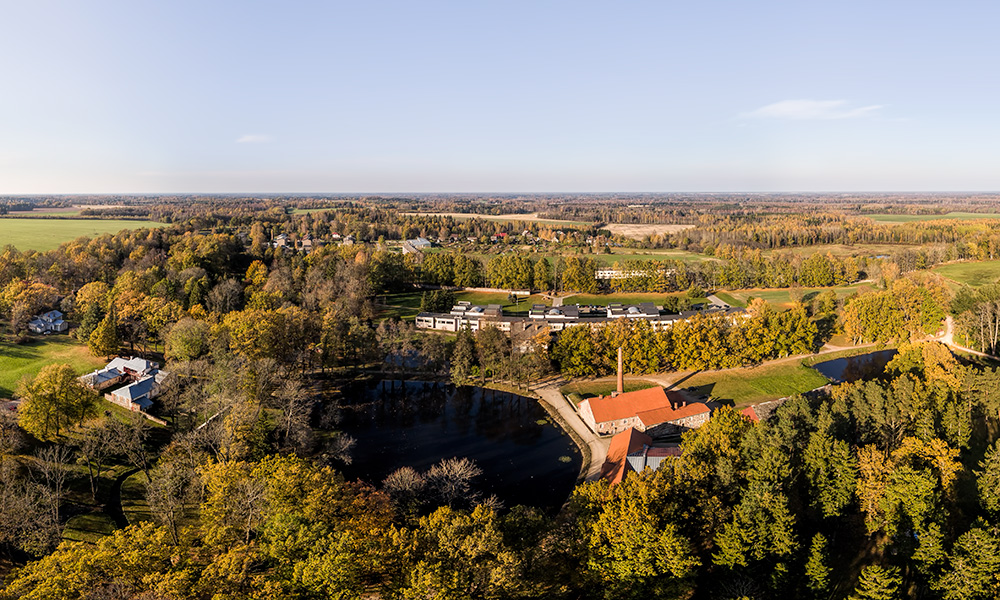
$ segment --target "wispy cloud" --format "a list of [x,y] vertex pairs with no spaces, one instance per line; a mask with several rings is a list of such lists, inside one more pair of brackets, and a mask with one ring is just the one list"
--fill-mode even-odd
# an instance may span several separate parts
[[265,134],[245,134],[237,139],[235,143],[246,144],[251,144],[268,143],[273,141],[273,137]]
[[859,118],[871,116],[884,107],[881,105],[873,105],[857,107],[853,107],[845,100],[786,100],[767,105],[741,115],[744,118],[796,120],[830,120]]

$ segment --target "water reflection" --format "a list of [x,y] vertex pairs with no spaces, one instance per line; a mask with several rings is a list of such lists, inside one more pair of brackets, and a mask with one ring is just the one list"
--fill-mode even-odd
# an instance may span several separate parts
[[377,485],[394,470],[407,465],[422,472],[444,458],[464,457],[473,458],[484,473],[476,482],[484,495],[496,494],[507,506],[523,504],[549,508],[559,507],[571,491],[580,468],[581,457],[574,443],[558,426],[550,422],[547,414],[534,399],[494,390],[434,382],[383,380],[344,389],[343,418],[338,428],[357,439],[352,464],[342,469],[347,477],[361,479]]
[[814,368],[835,383],[852,382],[875,378],[884,374],[885,367],[896,354],[896,350],[884,350],[851,357],[840,358],[816,364]]

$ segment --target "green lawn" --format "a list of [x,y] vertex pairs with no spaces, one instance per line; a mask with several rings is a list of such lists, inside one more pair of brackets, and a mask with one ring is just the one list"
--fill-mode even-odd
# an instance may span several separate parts
[[740,368],[713,372],[697,373],[679,382],[678,386],[686,389],[696,396],[707,396],[723,402],[732,402],[738,407],[776,399],[808,391],[827,384],[828,380],[817,371],[804,365],[799,361],[788,362],[751,368]]
[[[560,392],[570,398],[576,405],[584,399],[603,395],[608,395],[617,389],[617,379],[601,379],[599,380],[574,382],[561,387]],[[656,382],[640,379],[625,378],[624,387],[625,392],[641,390],[659,386]]]
[[563,305],[569,305],[578,304],[583,305],[606,306],[611,303],[636,304],[647,302],[651,302],[658,306],[662,305],[668,293],[627,293],[613,294],[580,294],[574,295],[564,298]]
[[745,307],[746,303],[744,299],[737,298],[730,294],[725,292],[714,292],[716,297],[734,307]]
[[46,365],[56,363],[66,363],[72,365],[78,373],[83,374],[105,365],[106,361],[101,358],[93,357],[85,346],[65,334],[48,336],[33,336],[30,342],[20,345],[0,342],[0,398],[9,398],[15,390],[19,381],[25,377],[32,378]]
[[829,288],[790,288],[756,289],[737,290],[718,293],[715,294],[725,301],[735,300],[737,302],[729,302],[734,306],[745,306],[751,298],[761,298],[778,308],[790,308],[795,305],[790,295],[793,289],[805,299],[810,300],[826,289],[832,289],[836,292],[838,299],[843,299],[857,292],[872,288],[871,284],[854,284],[854,285]]
[[980,213],[958,212],[951,212],[941,215],[908,215],[882,214],[864,215],[875,221],[885,223],[904,223],[918,221],[926,221],[948,219],[955,220],[996,219],[1000,219],[1000,214],[996,213]]
[[164,224],[146,220],[98,219],[52,219],[30,218],[0,218],[0,245],[11,244],[21,251],[30,250],[45,251],[57,248],[61,244],[82,236],[93,237],[106,233],[116,233],[123,230],[166,226]]
[[976,287],[997,282],[1000,278],[1000,260],[993,261],[952,263],[938,266],[931,270],[942,276],[958,283]]
[[102,512],[77,515],[68,520],[64,529],[62,537],[64,540],[91,543],[96,543],[102,538],[113,533],[116,529],[114,522],[110,517]]
[[135,524],[145,521],[153,520],[146,497],[146,475],[140,470],[127,478],[122,484],[121,497],[122,510],[130,524]]

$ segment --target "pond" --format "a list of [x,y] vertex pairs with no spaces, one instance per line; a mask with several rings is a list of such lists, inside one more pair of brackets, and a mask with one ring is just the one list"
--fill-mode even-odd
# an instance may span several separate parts
[[816,364],[812,367],[831,380],[836,383],[851,382],[879,377],[884,373],[885,367],[896,354],[896,350],[883,350],[856,356],[840,358]]
[[583,459],[574,442],[548,415],[535,399],[487,389],[433,382],[385,380],[344,388],[343,419],[337,427],[357,440],[352,452],[353,462],[341,469],[348,479],[360,479],[377,486],[396,469],[407,466],[423,472],[442,460],[455,457],[473,459],[484,473],[474,481],[475,487],[485,496],[495,494],[507,507],[526,505],[556,510],[567,498],[574,487]]

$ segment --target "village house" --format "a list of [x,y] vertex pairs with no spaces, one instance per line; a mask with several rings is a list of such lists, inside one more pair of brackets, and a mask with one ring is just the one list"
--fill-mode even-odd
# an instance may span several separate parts
[[63,319],[63,313],[57,310],[53,310],[34,317],[28,324],[28,328],[32,333],[41,334],[47,334],[68,331],[68,324]]
[[631,428],[655,436],[675,433],[699,427],[709,420],[710,410],[705,404],[696,402],[688,403],[680,394],[672,393],[668,394],[661,386],[648,389],[618,394],[613,396],[601,396],[582,401],[579,405],[578,410],[582,420],[598,435],[614,435]]

